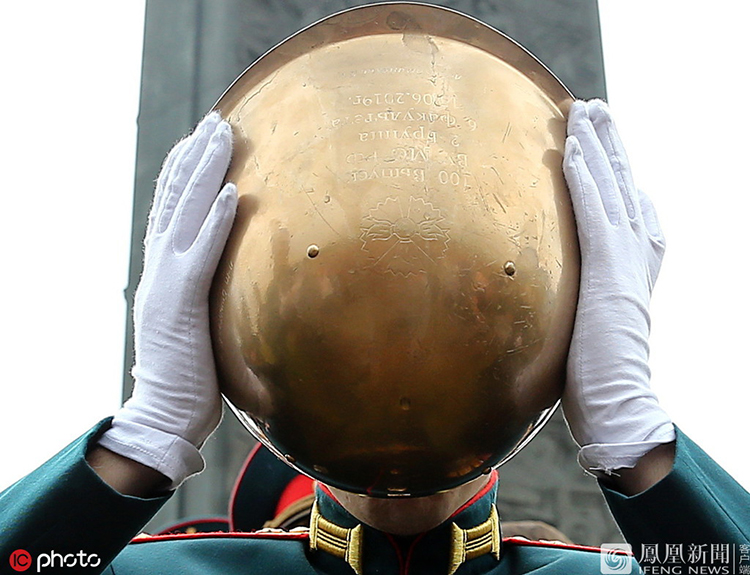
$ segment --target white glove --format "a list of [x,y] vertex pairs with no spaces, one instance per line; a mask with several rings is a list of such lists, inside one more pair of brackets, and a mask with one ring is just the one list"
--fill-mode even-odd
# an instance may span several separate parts
[[215,112],[208,115],[190,136],[178,143],[168,155],[158,180],[144,243],[145,249],[143,274],[135,296],[134,316],[135,338],[134,390],[132,396],[114,417],[112,426],[98,442],[101,446],[157,470],[172,480],[172,487],[176,487],[190,475],[203,470],[204,462],[198,450],[220,421],[222,412],[209,331],[209,292],[213,276],[231,227],[237,204],[236,187],[228,183],[219,191],[231,158],[232,139],[230,126]]
[[567,368],[567,381],[562,403],[571,433],[581,447],[579,461],[586,470],[610,473],[616,469],[634,467],[638,460],[657,445],[674,441],[675,433],[670,419],[660,406],[649,385],[650,378],[648,337],[650,331],[649,300],[661,265],[665,243],[653,206],[648,198],[634,187],[628,160],[608,109],[602,101],[574,102],[570,112],[564,162],[564,171],[574,207],[582,259],[580,292],[574,330]]

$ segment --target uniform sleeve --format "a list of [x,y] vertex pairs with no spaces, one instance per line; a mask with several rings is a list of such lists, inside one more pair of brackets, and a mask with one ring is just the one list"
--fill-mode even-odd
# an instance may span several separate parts
[[727,544],[736,546],[746,544],[750,541],[750,494],[702,450],[678,429],[675,464],[670,474],[648,490],[635,496],[626,496],[602,486],[606,500],[624,536],[633,547],[637,557],[643,545],[658,545],[662,550],[666,544]]
[[0,493],[0,561],[5,564],[13,552],[20,549],[26,551],[35,559],[41,554],[57,553],[62,556],[84,552],[87,557],[94,553],[99,558],[97,571],[102,571],[119,552],[167,500],[169,496],[147,499],[122,495],[104,483],[85,461],[86,452],[109,427],[111,420],[104,420],[86,434],[72,443],[38,469]]

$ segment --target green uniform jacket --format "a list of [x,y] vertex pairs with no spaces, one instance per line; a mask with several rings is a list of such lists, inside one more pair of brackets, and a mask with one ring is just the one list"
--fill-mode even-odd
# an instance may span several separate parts
[[[63,573],[96,572],[116,574],[224,574],[247,573],[352,575],[355,571],[345,551],[311,550],[308,533],[271,534],[216,533],[145,538],[130,541],[168,498],[142,499],[120,495],[104,484],[84,460],[87,450],[109,426],[107,419],[34,472],[0,494],[0,573],[13,573],[28,565],[30,573]],[[602,487],[608,505],[637,556],[646,551],[642,564],[646,573],[750,575],[750,495],[678,429],[676,462],[671,474],[647,491],[630,498]],[[453,569],[457,575],[541,573],[550,574],[604,573],[625,574],[638,571],[631,561],[602,563],[602,555],[596,549],[506,539],[490,552],[488,535],[471,535],[490,519],[497,488],[494,481],[441,526],[413,538],[397,538],[362,525],[360,570],[363,574],[446,575]],[[346,537],[358,524],[325,489],[317,490],[317,504],[323,523],[336,525]],[[456,561],[456,537],[469,541]],[[678,557],[685,565],[681,571],[673,570]]]

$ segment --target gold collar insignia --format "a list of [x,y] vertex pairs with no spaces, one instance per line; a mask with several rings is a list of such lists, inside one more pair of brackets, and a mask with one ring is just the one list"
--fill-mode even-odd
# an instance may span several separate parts
[[[357,575],[362,575],[362,550],[363,544],[361,523],[353,528],[341,527],[327,520],[320,515],[316,501],[312,509],[310,527],[310,549],[323,551],[345,560],[353,569]],[[473,528],[463,530],[454,523],[451,526],[451,546],[447,575],[453,575],[464,562],[489,553],[499,560],[500,556],[501,537],[497,510],[493,504],[488,520]]]

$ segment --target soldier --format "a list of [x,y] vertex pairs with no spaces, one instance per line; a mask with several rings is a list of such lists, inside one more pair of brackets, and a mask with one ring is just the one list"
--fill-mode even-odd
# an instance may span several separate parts
[[[493,505],[496,484],[494,473],[424,499],[372,499],[319,485],[311,532],[276,534],[227,534],[157,537],[128,543],[183,480],[203,467],[199,448],[220,420],[220,398],[211,357],[208,324],[208,289],[235,211],[236,193],[232,183],[221,185],[232,152],[231,130],[214,112],[169,154],[159,180],[147,236],[144,274],[136,297],[136,388],[133,396],[113,419],[107,419],[39,469],[2,493],[2,557],[22,550],[51,564],[77,561],[81,550],[88,565],[114,573],[258,572],[391,573],[508,573],[539,569],[552,573],[599,571],[599,553],[556,545],[501,541]],[[582,252],[582,283],[564,401],[565,416],[581,449],[580,461],[586,468],[600,473],[601,488],[626,538],[633,544],[744,544],[750,534],[747,493],[674,426],[650,390],[647,361],[648,301],[665,247],[652,206],[644,194],[635,191],[625,154],[606,106],[600,101],[576,102],[571,109],[564,167],[575,209]]]
[[[113,418],[104,420],[54,458],[0,495],[0,556],[18,572],[35,560],[37,569],[88,569],[109,573],[323,573],[500,574],[539,570],[548,573],[601,572],[598,550],[502,538],[495,508],[496,472],[475,474],[459,484],[425,497],[370,497],[318,482],[309,531],[164,535],[131,540],[182,482],[203,468],[200,448],[221,420],[221,403],[209,327],[209,291],[237,209],[237,191],[233,183],[223,183],[232,155],[232,129],[215,111],[169,153],[159,177],[145,241],[144,272],[135,298],[135,387],[132,397]],[[627,157],[605,103],[577,101],[570,108],[563,166],[575,214],[581,253],[581,280],[563,401],[565,416],[580,450],[581,466],[598,476],[602,491],[627,540],[638,550],[643,545],[746,545],[750,534],[750,495],[675,427],[650,389],[648,364],[649,302],[664,251],[664,242],[651,201],[634,187]],[[616,556],[607,573],[627,573],[633,568],[628,557],[621,563]]]

